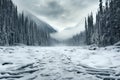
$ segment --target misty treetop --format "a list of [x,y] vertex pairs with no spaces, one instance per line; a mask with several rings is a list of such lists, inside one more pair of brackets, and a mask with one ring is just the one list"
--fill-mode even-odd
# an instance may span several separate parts
[[88,16],[89,17],[85,20],[86,38],[86,42],[88,45],[95,44],[99,45],[100,46],[105,46],[112,45],[120,41],[120,0],[106,0],[105,6],[103,6],[103,4],[102,0],[99,0],[100,4],[99,5],[99,10],[96,15],[96,21],[94,25],[93,22],[93,16],[92,14]]

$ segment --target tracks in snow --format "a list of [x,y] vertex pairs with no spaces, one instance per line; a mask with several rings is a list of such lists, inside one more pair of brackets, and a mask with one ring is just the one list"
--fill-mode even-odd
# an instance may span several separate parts
[[[31,52],[30,51],[29,54],[35,61],[34,63],[31,63],[23,65],[20,66],[8,71],[0,72],[0,80],[120,80],[119,76],[120,76],[119,74],[115,74],[117,73],[113,70],[111,69],[98,69],[90,67],[86,65],[81,64],[77,64],[77,65],[72,62],[71,57],[68,56],[64,54],[60,54],[60,52],[58,51],[50,50],[52,51],[45,52],[45,55],[44,53],[41,59],[39,59],[38,55],[34,55],[31,53],[33,51],[31,49]],[[3,65],[5,66],[8,64]]]

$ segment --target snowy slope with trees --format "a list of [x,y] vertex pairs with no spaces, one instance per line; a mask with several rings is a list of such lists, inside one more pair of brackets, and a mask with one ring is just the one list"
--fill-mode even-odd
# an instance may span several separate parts
[[18,13],[17,8],[13,3],[11,0],[0,0],[0,44],[1,46],[8,45],[16,45],[20,44],[29,45],[39,45],[44,46],[48,45],[47,46],[51,45],[51,40],[52,40],[50,36],[50,33],[56,32],[56,30],[54,30],[51,26],[44,22],[39,20],[35,17],[32,15],[27,15],[27,16],[23,13]]

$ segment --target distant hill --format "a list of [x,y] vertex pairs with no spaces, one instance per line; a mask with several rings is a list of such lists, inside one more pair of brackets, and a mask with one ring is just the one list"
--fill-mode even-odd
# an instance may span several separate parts
[[29,19],[33,20],[38,26],[38,28],[39,28],[49,33],[52,33],[57,31],[51,26],[47,23],[37,18],[36,16],[29,12],[25,11],[24,14],[29,17]]

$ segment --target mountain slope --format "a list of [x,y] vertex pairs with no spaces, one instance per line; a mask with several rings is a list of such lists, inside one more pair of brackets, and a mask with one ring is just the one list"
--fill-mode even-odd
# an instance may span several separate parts
[[39,19],[34,15],[30,12],[26,11],[25,10],[25,15],[29,17],[28,18],[32,20],[36,23],[39,28],[49,33],[52,33],[57,31],[51,26],[45,22]]

